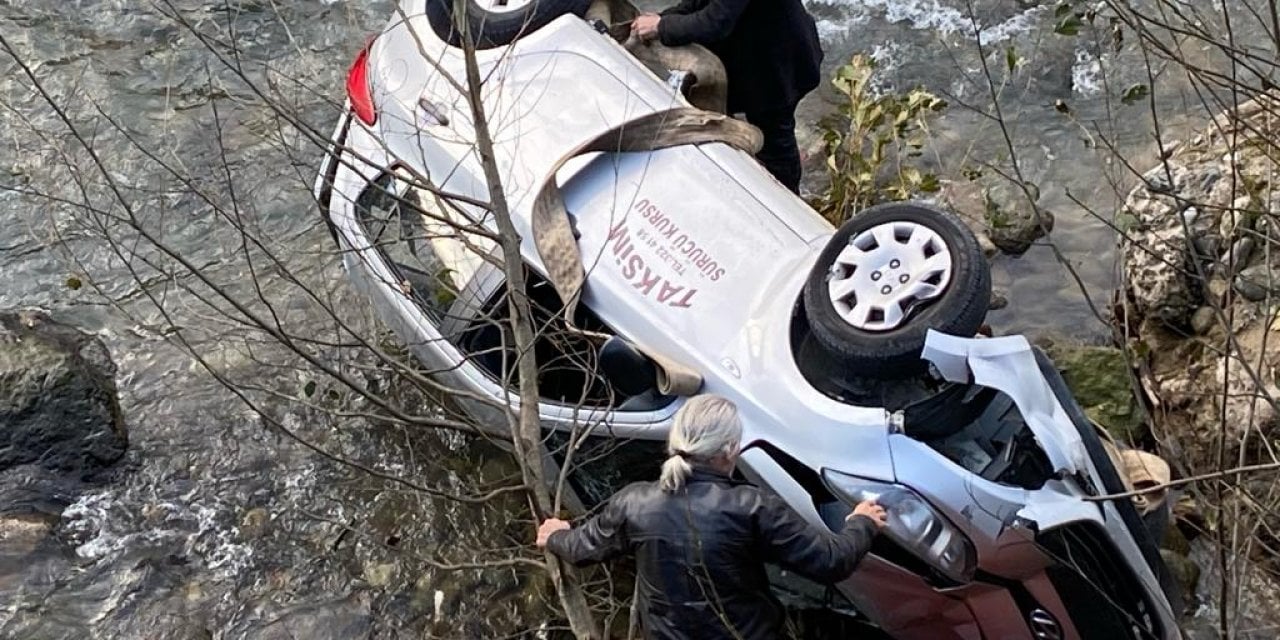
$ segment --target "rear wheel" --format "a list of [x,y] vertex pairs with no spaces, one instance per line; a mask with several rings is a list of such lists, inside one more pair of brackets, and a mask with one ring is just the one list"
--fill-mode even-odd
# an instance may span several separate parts
[[804,304],[811,332],[818,343],[844,366],[847,377],[893,379],[914,375],[926,370],[920,355],[929,329],[956,335],[972,337],[983,323],[990,301],[991,284],[988,264],[972,232],[953,215],[918,203],[892,203],[869,208],[849,220],[835,233],[815,265],[804,288]]
[[591,0],[428,0],[426,7],[427,18],[433,29],[439,37],[455,46],[461,46],[462,34],[458,29],[454,17],[455,5],[464,6],[467,29],[477,49],[486,49],[510,44],[523,34],[540,28],[556,18],[567,14],[584,15]]

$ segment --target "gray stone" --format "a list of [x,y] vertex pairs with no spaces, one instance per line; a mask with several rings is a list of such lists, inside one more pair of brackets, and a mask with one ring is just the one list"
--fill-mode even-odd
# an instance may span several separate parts
[[125,454],[127,441],[114,380],[115,367],[105,347],[99,340],[72,327],[55,322],[39,312],[0,313],[0,470],[32,464],[48,469],[88,476],[113,464]]
[[1196,334],[1201,335],[1208,333],[1217,322],[1217,315],[1213,308],[1208,306],[1197,308],[1192,315],[1190,323],[1193,330]]
[[1266,299],[1269,291],[1264,287],[1252,281],[1238,277],[1235,281],[1234,290],[1245,299],[1252,302],[1258,302]]
[[989,310],[993,311],[1003,309],[1008,306],[1008,300],[1006,296],[997,291],[993,291],[991,295],[989,306]]
[[1268,214],[1260,217],[1255,223],[1255,227],[1265,245],[1271,245],[1271,250],[1275,251],[1280,242],[1280,226],[1274,214]]
[[1255,265],[1242,271],[1234,280],[1234,289],[1247,300],[1254,302],[1258,302],[1266,299],[1280,287],[1280,282],[1267,265]]
[[1152,193],[1165,194],[1173,192],[1179,183],[1178,178],[1181,167],[1175,166],[1167,168],[1163,165],[1160,165],[1147,172],[1143,177],[1147,190]]
[[1192,245],[1195,250],[1197,255],[1203,260],[1212,260],[1220,254],[1222,243],[1221,237],[1213,233],[1198,235],[1192,239]]
[[1202,168],[1201,174],[1196,182],[1193,186],[1197,191],[1196,195],[1202,194],[1206,197],[1211,193],[1222,176],[1222,172],[1217,167],[1209,165]]
[[1189,227],[1195,224],[1199,218],[1200,212],[1196,207],[1190,207],[1181,213],[1184,224]]
[[1210,277],[1210,279],[1206,287],[1210,301],[1221,302],[1225,296],[1230,285],[1228,281],[1218,276]]
[[1222,263],[1227,272],[1232,275],[1236,275],[1248,265],[1249,260],[1252,256],[1255,246],[1255,241],[1250,237],[1242,237],[1235,242],[1227,253],[1222,256]]
[[993,244],[1003,252],[1014,255],[1019,255],[1026,252],[1035,241],[1051,232],[1055,223],[1054,215],[1046,211],[1042,211],[1038,218],[1033,214],[1019,215],[1012,215],[1005,219],[1000,220],[998,224],[991,224],[988,234]]

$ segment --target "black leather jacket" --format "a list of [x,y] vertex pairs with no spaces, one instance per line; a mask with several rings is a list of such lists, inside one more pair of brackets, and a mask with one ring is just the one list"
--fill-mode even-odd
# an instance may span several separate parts
[[547,544],[557,556],[579,567],[634,552],[638,571],[638,602],[646,637],[665,640],[772,639],[781,636],[782,608],[769,590],[764,564],[770,562],[819,582],[832,583],[848,578],[869,548],[877,529],[870,519],[859,515],[848,522],[839,536],[814,528],[772,494],[707,470],[696,469],[684,489],[671,493],[661,491],[656,483],[635,483],[623,489],[595,516],[569,530],[554,533]]
[[823,55],[814,19],[807,12],[801,0],[683,0],[678,5],[663,12],[658,28],[659,40],[668,47],[696,43],[705,45],[720,57],[725,66],[728,80],[728,107],[731,112],[756,112],[780,109],[794,109],[801,98],[820,84]]

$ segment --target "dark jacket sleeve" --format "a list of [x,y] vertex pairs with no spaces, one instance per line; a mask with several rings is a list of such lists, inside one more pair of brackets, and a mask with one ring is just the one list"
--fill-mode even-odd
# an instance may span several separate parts
[[612,498],[599,513],[571,529],[559,531],[551,535],[547,541],[548,548],[558,557],[575,566],[581,566],[606,561],[623,554],[629,550],[630,545],[627,534],[625,510],[623,506],[626,490]]
[[682,0],[680,3],[674,6],[660,12],[660,16],[665,16],[679,14],[688,14],[693,12],[705,5],[708,0]]
[[849,576],[869,550],[877,529],[875,524],[869,517],[857,516],[847,521],[840,534],[833,534],[812,526],[779,499],[773,496],[765,496],[763,506],[758,512],[757,526],[765,547],[764,552],[768,560],[814,581],[827,584],[841,581]]
[[[658,25],[658,36],[663,45],[678,46],[694,43],[706,45],[722,40],[730,34],[750,0],[710,0],[702,8],[686,13],[678,13],[664,14]],[[683,7],[683,3],[675,9]]]

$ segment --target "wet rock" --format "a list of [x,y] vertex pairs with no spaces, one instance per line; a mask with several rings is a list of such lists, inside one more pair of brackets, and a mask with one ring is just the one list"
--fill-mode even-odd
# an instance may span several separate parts
[[1202,303],[1198,293],[1203,289],[1194,280],[1196,272],[1190,258],[1200,259],[1202,267],[1210,268],[1219,261],[1224,247],[1233,247],[1238,239],[1231,235],[1221,236],[1218,212],[1222,209],[1203,206],[1210,201],[1210,192],[1221,187],[1223,170],[1214,164],[1189,162],[1180,157],[1175,157],[1144,175],[1144,184],[1130,193],[1125,203],[1124,215],[1133,220],[1129,233],[1122,238],[1120,257],[1130,286],[1126,292],[1132,300],[1136,311],[1144,318],[1151,318],[1172,326],[1186,326],[1188,316]]
[[63,509],[75,500],[80,488],[79,484],[40,467],[31,465],[25,465],[0,472],[0,557],[20,557],[35,550],[42,542],[49,539]]
[[1026,252],[1035,241],[1051,232],[1054,226],[1054,216],[1048,212],[1042,212],[1037,216],[1031,213],[1021,214],[1005,213],[997,217],[988,217],[989,230],[988,234],[992,243],[1003,252],[1013,255],[1019,255]]
[[1234,280],[1234,289],[1248,301],[1257,302],[1264,301],[1274,293],[1280,284],[1272,270],[1265,263],[1244,269]]
[[45,541],[50,537],[52,526],[49,522],[39,519],[19,517],[5,518],[0,516],[0,564],[6,564],[5,560],[17,560],[35,551]]
[[1123,353],[1118,349],[1106,347],[1065,345],[1060,343],[1049,346],[1048,352],[1059,369],[1077,401],[1088,416],[1108,429],[1112,436],[1121,442],[1134,443],[1142,441],[1147,435],[1145,417],[1133,394],[1128,363]]
[[[1143,176],[1147,190],[1153,193],[1162,194],[1172,193],[1175,189],[1177,182],[1173,173],[1164,166],[1160,166],[1153,169]],[[1173,171],[1178,170],[1175,167]]]
[[241,537],[247,539],[251,539],[261,537],[265,531],[270,520],[270,516],[265,509],[258,507],[245,512],[241,519],[238,530]]
[[0,518],[21,518],[56,522],[63,509],[76,500],[82,488],[79,482],[35,465],[24,465],[0,471]]
[[368,605],[355,596],[325,602],[311,603],[278,609],[270,606],[253,612],[226,637],[235,640],[294,640],[302,637],[311,640],[360,640],[371,637],[373,620]]
[[994,311],[1003,309],[1007,307],[1009,303],[1008,298],[1003,294],[993,290],[989,304],[989,310]]
[[1253,254],[1255,246],[1255,241],[1250,237],[1241,237],[1235,242],[1227,253],[1222,258],[1222,263],[1227,272],[1233,275],[1237,274],[1247,266]]
[[1222,241],[1222,237],[1214,233],[1207,233],[1207,234],[1195,236],[1192,240],[1192,245],[1196,252],[1196,256],[1201,260],[1206,262],[1211,261],[1221,253]]
[[115,367],[104,345],[97,339],[69,326],[57,323],[38,312],[0,313],[0,470],[33,463],[47,469],[88,476],[113,464],[125,454],[127,439],[114,382]]
[[[1136,284],[1130,290],[1135,307],[1142,315],[1153,317],[1169,324],[1176,324],[1198,301],[1182,266],[1186,261],[1186,245],[1182,231],[1179,226],[1147,231],[1139,235],[1142,248],[1124,253],[1125,267],[1129,280]],[[1206,247],[1198,252],[1205,257],[1217,257],[1217,247]]]

